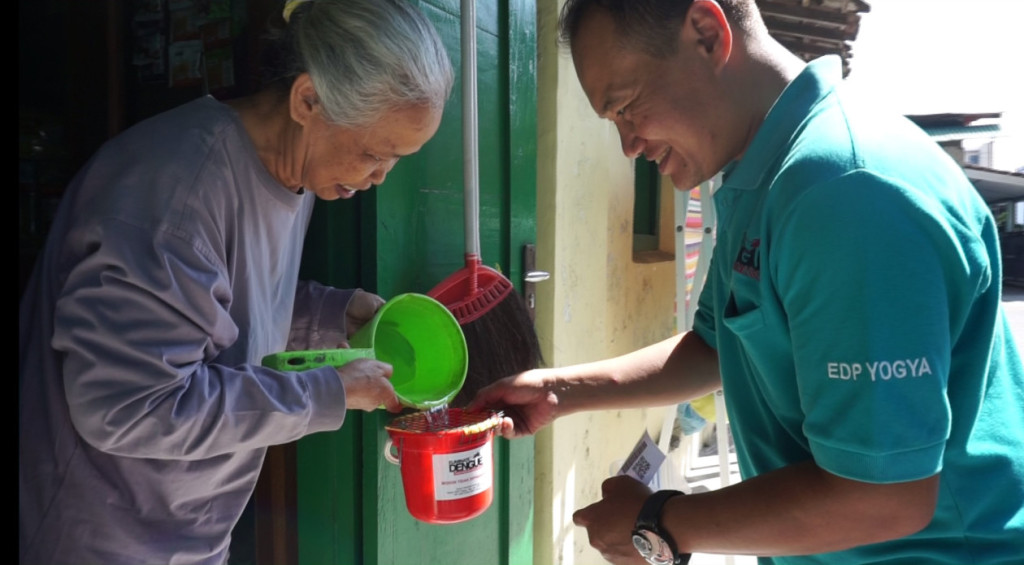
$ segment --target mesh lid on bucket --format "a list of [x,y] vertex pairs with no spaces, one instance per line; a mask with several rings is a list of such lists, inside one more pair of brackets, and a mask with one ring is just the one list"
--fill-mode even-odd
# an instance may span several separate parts
[[386,431],[417,434],[421,433],[438,434],[473,434],[480,433],[495,427],[500,423],[502,415],[500,412],[469,412],[459,408],[448,408],[446,422],[442,411],[422,411],[398,417],[385,427]]

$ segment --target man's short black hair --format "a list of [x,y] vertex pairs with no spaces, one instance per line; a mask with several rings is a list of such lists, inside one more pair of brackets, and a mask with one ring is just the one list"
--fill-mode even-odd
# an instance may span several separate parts
[[[559,38],[562,45],[570,46],[584,18],[595,8],[604,9],[613,17],[620,33],[618,38],[608,38],[609,41],[616,40],[627,46],[633,46],[655,57],[662,58],[676,52],[679,28],[694,0],[566,0],[559,17]],[[753,0],[716,0],[729,20],[735,24],[744,25],[756,11]]]

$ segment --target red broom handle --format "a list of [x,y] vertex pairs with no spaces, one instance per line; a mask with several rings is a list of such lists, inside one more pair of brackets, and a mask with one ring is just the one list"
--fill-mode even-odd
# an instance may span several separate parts
[[467,297],[475,297],[479,291],[478,274],[478,268],[481,263],[479,255],[471,253],[466,253],[465,258],[466,262],[466,266],[469,270],[468,285],[468,292]]

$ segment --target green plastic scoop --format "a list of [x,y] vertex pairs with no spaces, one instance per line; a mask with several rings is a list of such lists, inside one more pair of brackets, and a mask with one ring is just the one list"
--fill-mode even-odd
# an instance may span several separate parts
[[262,361],[263,366],[283,371],[301,371],[328,365],[339,367],[354,359],[363,358],[376,359],[393,365],[391,381],[399,400],[403,405],[422,410],[447,404],[456,396],[465,381],[468,365],[468,353],[465,338],[460,326],[452,314],[443,304],[425,294],[405,293],[390,299],[378,311],[372,320],[349,338],[350,349],[313,350],[280,352],[266,356]]

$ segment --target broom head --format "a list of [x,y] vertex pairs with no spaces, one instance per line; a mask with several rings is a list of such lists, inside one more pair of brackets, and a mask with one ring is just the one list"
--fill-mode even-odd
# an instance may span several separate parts
[[466,266],[439,283],[426,294],[448,307],[463,329],[469,355],[469,363],[466,378],[460,391],[451,402],[451,406],[466,406],[480,389],[503,377],[538,367],[543,362],[539,343],[529,311],[510,281],[496,270],[482,265],[477,254],[466,253]]
[[503,301],[513,289],[512,283],[497,270],[482,265],[479,255],[469,253],[465,254],[465,266],[437,284],[427,295],[445,305],[453,314],[461,326],[478,319],[490,311]]

